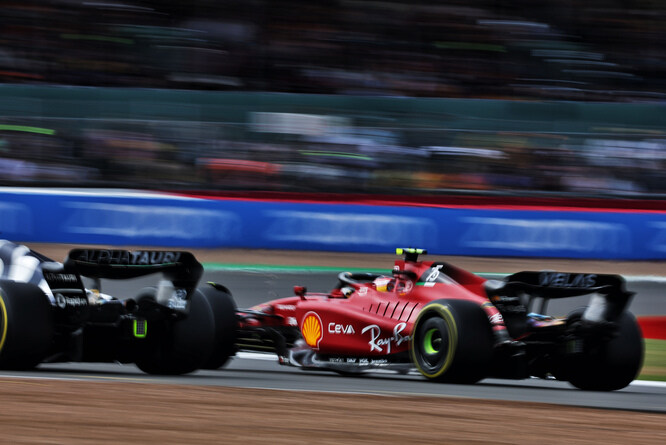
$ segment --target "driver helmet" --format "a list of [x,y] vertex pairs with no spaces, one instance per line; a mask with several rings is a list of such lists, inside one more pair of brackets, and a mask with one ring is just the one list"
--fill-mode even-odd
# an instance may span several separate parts
[[377,291],[385,292],[393,290],[395,282],[394,278],[387,276],[380,276],[373,281],[374,286]]

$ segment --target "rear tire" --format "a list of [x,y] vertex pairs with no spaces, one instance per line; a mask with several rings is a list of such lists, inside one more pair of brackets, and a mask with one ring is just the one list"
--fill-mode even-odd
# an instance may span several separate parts
[[213,353],[203,366],[204,369],[217,369],[222,367],[227,362],[229,358],[235,354],[238,323],[236,319],[236,305],[230,292],[225,288],[219,285],[215,287],[213,286],[203,287],[198,290],[204,297],[210,306],[214,321],[215,329],[215,343]]
[[[610,391],[622,389],[630,384],[638,375],[642,367],[644,352],[644,341],[636,319],[631,313],[625,311],[620,316],[617,322],[619,327],[615,335],[609,340],[600,339],[592,337],[582,339],[582,350],[574,354],[565,356],[565,378],[574,386],[580,389],[598,391]],[[568,317],[568,324],[575,323],[581,319],[585,308],[581,308],[571,313]]]
[[3,280],[0,283],[0,369],[23,370],[34,368],[45,358],[52,344],[54,333],[54,318],[53,307],[45,293],[37,285]]
[[[149,320],[146,338],[141,340],[143,344],[140,354],[136,361],[136,365],[143,371],[149,374],[176,375],[189,373],[201,368],[212,355],[214,348],[215,325],[209,303],[205,297],[199,292],[194,292],[191,297],[189,312],[185,318],[175,320],[165,319]],[[137,295],[136,300],[140,307],[143,300],[150,299],[154,300],[157,292],[157,288],[145,288]]]
[[483,309],[475,303],[462,300],[448,300],[444,299],[432,302],[425,306],[418,316],[413,328],[410,353],[413,362],[421,374],[433,381],[456,383],[475,383],[484,378],[488,373],[493,354],[494,341],[489,321]]

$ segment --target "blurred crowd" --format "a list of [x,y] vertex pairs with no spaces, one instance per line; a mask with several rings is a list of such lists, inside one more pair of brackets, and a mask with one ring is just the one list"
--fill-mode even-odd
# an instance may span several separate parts
[[[119,120],[89,122],[86,128],[72,132],[73,122],[40,120],[40,125],[51,125],[47,128],[1,125],[0,130],[0,165],[4,173],[0,185],[117,187],[136,187],[167,190],[252,191],[426,195],[453,193],[653,198],[660,199],[666,196],[666,137],[662,134],[634,133],[625,128],[598,134],[483,131],[418,130],[415,136],[413,128],[367,128],[349,125],[333,125],[315,133],[292,128],[313,115],[291,115],[280,118],[283,128],[264,130],[259,125]],[[435,140],[438,145],[424,145]]]
[[[59,85],[348,95],[482,99],[597,101],[618,103],[659,102],[666,99],[666,2],[643,0],[589,0],[585,2],[554,0],[359,1],[235,0],[99,0],[0,0],[0,82],[10,84]],[[464,132],[430,128],[415,139],[413,127],[370,128],[351,121],[326,124],[326,130],[314,134],[231,127],[226,124],[161,123],[125,120],[72,130],[73,124],[40,120],[38,125],[7,117],[0,121],[0,164],[5,172],[2,184],[24,183],[140,186],[187,189],[251,189],[293,191],[349,191],[373,193],[422,193],[448,191],[575,193],[650,196],[665,194],[666,136],[661,132],[626,129],[605,131],[600,134]],[[330,119],[324,109],[316,118]]]
[[530,1],[524,0],[387,1],[215,0],[109,0],[1,0],[0,5],[0,80],[6,82],[37,82],[81,85],[278,91],[282,92],[480,98],[527,98],[628,101],[664,99],[666,77],[666,61],[662,44],[666,41],[666,3],[647,0]]

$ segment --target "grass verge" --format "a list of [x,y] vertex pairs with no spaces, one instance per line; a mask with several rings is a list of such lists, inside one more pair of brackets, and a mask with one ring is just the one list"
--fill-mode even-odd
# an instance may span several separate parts
[[649,339],[645,339],[645,357],[643,367],[638,378],[639,380],[666,381],[666,340]]

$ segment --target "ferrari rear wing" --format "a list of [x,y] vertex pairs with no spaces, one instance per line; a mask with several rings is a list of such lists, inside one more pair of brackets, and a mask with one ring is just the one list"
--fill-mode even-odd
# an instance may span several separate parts
[[187,289],[188,297],[198,283],[203,273],[203,267],[190,252],[180,251],[138,250],[134,251],[106,249],[73,249],[69,253],[63,265],[65,271],[75,273],[80,276],[97,279],[105,278],[110,279],[129,279],[156,273],[160,273],[176,287]]
[[528,299],[527,304],[528,309],[534,310],[533,306],[539,299],[542,305],[536,310],[541,313],[545,313],[548,300],[587,295],[591,295],[591,299],[582,319],[592,322],[610,322],[615,321],[628,305],[630,300],[634,293],[626,290],[625,281],[620,275],[576,273],[567,273],[552,271],[523,271],[508,276],[500,287],[489,290],[496,293],[526,294]]

